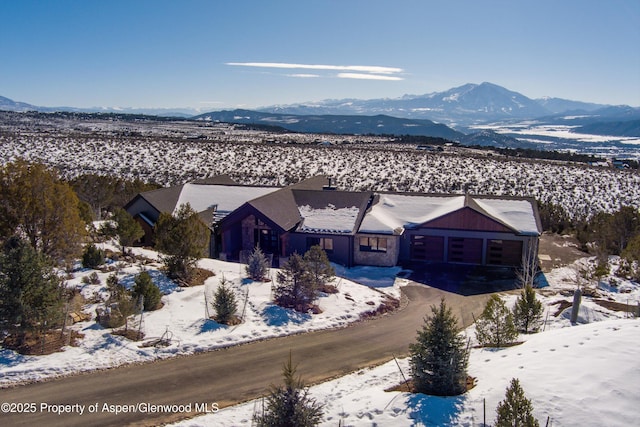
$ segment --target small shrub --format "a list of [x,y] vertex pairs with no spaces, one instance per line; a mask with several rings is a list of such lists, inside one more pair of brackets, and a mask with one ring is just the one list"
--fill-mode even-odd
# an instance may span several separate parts
[[526,427],[539,427],[539,423],[532,415],[533,409],[531,401],[527,399],[521,386],[518,379],[512,379],[509,387],[507,388],[505,398],[498,406],[496,410],[498,416],[495,423],[495,427],[509,427],[513,426]]
[[223,277],[219,281],[219,286],[214,296],[214,301],[212,302],[212,306],[216,312],[215,320],[219,323],[228,325],[232,322],[235,316],[234,316],[237,310],[237,301],[234,292],[229,286],[229,282]]
[[160,290],[156,284],[152,281],[151,277],[148,273],[143,271],[135,277],[135,284],[132,290],[132,295],[135,301],[139,301],[140,297],[143,297],[143,306],[145,311],[152,311],[160,308],[160,303],[162,295]]
[[246,273],[248,277],[255,281],[262,281],[266,277],[269,267],[269,262],[264,254],[260,248],[256,246],[249,256],[247,261],[247,265],[245,269]]
[[87,268],[96,269],[105,262],[105,252],[98,248],[93,244],[91,244],[86,247],[84,252],[82,256],[82,267]]
[[543,307],[541,302],[537,300],[535,291],[532,286],[526,285],[517,300],[513,310],[514,321],[519,331],[524,333],[537,332],[541,325],[542,321]]
[[484,346],[501,347],[513,344],[517,338],[518,333],[513,320],[513,315],[504,302],[500,297],[494,294],[490,298],[485,307],[480,317],[476,322],[476,337],[480,345]]

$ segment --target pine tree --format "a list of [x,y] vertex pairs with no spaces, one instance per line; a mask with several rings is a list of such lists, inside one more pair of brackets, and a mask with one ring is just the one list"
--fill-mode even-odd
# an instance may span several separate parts
[[112,274],[107,277],[106,285],[110,295],[105,305],[110,308],[110,314],[106,323],[99,319],[101,324],[106,327],[112,328],[116,328],[127,324],[127,318],[136,312],[137,300],[134,299],[129,291],[119,282],[116,274]]
[[513,310],[513,315],[515,324],[519,331],[524,333],[535,332],[539,330],[542,321],[543,307],[541,302],[537,300],[535,291],[531,285],[526,285],[517,300]]
[[174,215],[167,213],[161,213],[155,227],[157,249],[167,255],[163,259],[170,278],[184,281],[188,283],[191,279],[198,259],[204,256],[210,237],[210,230],[188,203],[180,206]]
[[237,301],[234,292],[229,286],[229,282],[223,277],[219,280],[219,285],[214,295],[214,300],[211,304],[216,312],[215,320],[219,323],[224,324],[229,324],[237,310]]
[[497,414],[497,418],[495,423],[495,427],[539,427],[539,422],[532,416],[533,408],[530,400],[526,398],[518,379],[513,378],[509,386],[506,391],[505,399],[498,406],[496,410]]
[[308,271],[303,257],[296,253],[290,256],[288,260],[281,268],[276,277],[277,284],[274,288],[274,294],[276,303],[282,307],[289,308],[293,308],[298,311],[305,312],[316,298],[316,290],[315,285]]
[[145,311],[152,311],[158,309],[159,307],[162,295],[160,290],[154,282],[148,272],[144,271],[136,275],[135,284],[132,290],[132,295],[135,301],[139,301],[140,297],[143,297],[143,306]]
[[0,168],[0,239],[19,233],[28,239],[32,247],[58,264],[65,264],[81,254],[82,241],[86,234],[85,223],[80,219],[79,200],[69,185],[61,180],[56,172],[38,163],[30,163],[19,159]]
[[131,246],[139,239],[144,236],[144,231],[140,225],[128,212],[120,208],[114,211],[113,218],[116,223],[116,229],[115,229],[122,252],[124,255],[126,252],[126,247]]
[[450,308],[446,306],[444,299],[442,299],[439,307],[431,306],[432,316],[426,319],[422,330],[418,332],[417,342],[410,345],[412,375],[415,388],[419,392],[432,395],[445,396],[458,395],[466,391],[468,356],[463,338],[459,333],[457,321]]
[[479,343],[484,346],[501,347],[512,344],[516,340],[518,333],[513,320],[513,315],[504,302],[500,297],[494,294],[490,298],[485,307],[480,317],[476,322],[476,337]]
[[269,262],[264,254],[260,248],[256,246],[249,256],[247,261],[247,265],[245,269],[246,273],[252,280],[257,281],[262,281],[267,274],[269,267]]
[[326,252],[318,244],[310,248],[303,256],[305,262],[314,287],[318,290],[320,288],[333,279],[335,272],[328,259]]
[[323,406],[314,399],[309,396],[309,392],[300,378],[296,376],[296,366],[292,365],[291,353],[288,361],[283,368],[284,385],[272,388],[267,400],[266,408],[263,408],[263,413],[257,413],[252,417],[256,427],[311,427],[319,425],[323,418]]
[[41,336],[47,330],[60,325],[63,317],[63,286],[62,281],[56,274],[44,255],[35,250],[29,242],[14,236],[7,240],[0,255],[0,327],[23,338],[27,331]]

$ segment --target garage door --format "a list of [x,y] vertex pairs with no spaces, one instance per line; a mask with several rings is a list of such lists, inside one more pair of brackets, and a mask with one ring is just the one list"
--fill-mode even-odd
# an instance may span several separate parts
[[491,240],[487,240],[487,264],[495,265],[518,266],[522,264],[522,250],[523,246],[521,241],[511,240],[501,240],[493,239]]
[[448,250],[448,262],[459,263],[482,264],[482,256],[483,240],[474,238],[453,238],[451,237],[447,240],[449,241]]
[[411,239],[411,260],[421,261],[442,262],[444,259],[444,237],[436,236],[430,236],[414,235]]

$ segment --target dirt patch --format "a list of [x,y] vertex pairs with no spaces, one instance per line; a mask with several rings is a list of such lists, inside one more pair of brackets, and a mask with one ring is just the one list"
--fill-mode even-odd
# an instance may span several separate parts
[[620,312],[632,313],[639,317],[640,314],[640,306],[627,304],[614,301],[599,299],[592,300],[597,304],[609,310]]
[[122,336],[132,341],[139,341],[143,339],[144,337],[144,333],[136,329],[130,328],[132,329],[124,329],[114,330],[111,334],[116,335]]
[[568,308],[572,306],[572,302],[565,300],[559,300],[549,304],[550,306],[554,305],[558,305],[558,309],[556,311],[552,316],[557,317],[564,311]]
[[[415,388],[414,381],[410,378],[407,382],[399,384],[395,386],[385,389],[385,392],[401,392],[418,393]],[[470,390],[474,388],[477,384],[477,377],[467,376],[466,384],[466,388],[465,392]]]
[[198,286],[202,286],[207,279],[215,275],[215,273],[209,270],[197,267],[194,271],[193,276],[189,283],[189,287]]
[[14,350],[23,355],[46,355],[61,351],[63,347],[68,345],[77,346],[77,341],[85,336],[76,331],[68,330],[63,333],[61,330],[54,330],[46,333],[42,336],[38,336],[31,333],[27,333],[21,336],[9,336],[4,340],[3,345],[6,349]]
[[376,309],[365,312],[360,315],[360,318],[364,320],[373,318],[392,312],[396,310],[400,307],[400,300],[397,299],[390,296],[386,296],[385,298]]
[[546,273],[556,268],[568,265],[583,257],[590,255],[580,250],[578,240],[571,236],[563,236],[544,232],[539,241],[539,260],[542,271]]

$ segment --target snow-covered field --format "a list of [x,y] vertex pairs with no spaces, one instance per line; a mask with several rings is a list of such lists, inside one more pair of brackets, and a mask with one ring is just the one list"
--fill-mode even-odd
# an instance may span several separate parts
[[[331,175],[339,188],[347,190],[408,191],[432,193],[462,193],[466,190],[473,194],[532,196],[541,201],[559,203],[574,217],[590,216],[599,211],[613,212],[624,205],[640,207],[640,172],[632,170],[618,170],[574,164],[527,160],[475,154],[470,150],[447,147],[444,152],[427,152],[411,146],[400,146],[383,137],[270,134],[259,131],[238,130],[228,125],[220,129],[214,125],[195,129],[205,137],[196,141],[187,137],[193,128],[181,129],[187,124],[173,123],[136,127],[136,123],[98,122],[52,124],[53,130],[29,131],[24,123],[0,132],[0,164],[18,158],[42,162],[60,169],[65,176],[73,177],[83,173],[94,173],[141,179],[168,185],[221,174],[231,175],[236,181],[244,184],[287,185],[320,174]],[[332,146],[312,145],[314,139],[331,139]],[[274,139],[279,143],[263,143]]]

